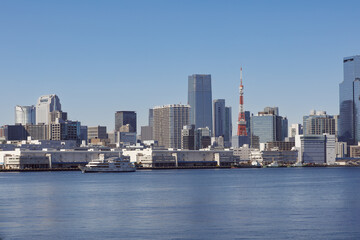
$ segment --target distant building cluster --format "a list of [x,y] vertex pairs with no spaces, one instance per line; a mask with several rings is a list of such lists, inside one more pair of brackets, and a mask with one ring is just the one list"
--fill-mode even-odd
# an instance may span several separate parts
[[[344,57],[344,78],[339,87],[339,115],[330,115],[323,111],[312,110],[309,115],[303,116],[303,122],[289,125],[287,117],[281,114],[278,106],[267,106],[255,114],[247,110],[244,103],[245,97],[245,90],[242,79],[242,68],[240,76],[238,121],[236,123],[237,132],[233,134],[232,107],[227,106],[224,98],[212,99],[212,78],[210,74],[193,74],[188,77],[187,104],[169,104],[150,108],[148,114],[148,124],[138,129],[137,115],[136,111],[115,111],[114,129],[109,132],[106,126],[83,126],[80,121],[70,120],[67,113],[63,111],[59,97],[54,94],[41,96],[35,105],[15,106],[15,124],[0,127],[0,165],[13,161],[18,162],[17,166],[39,166],[31,157],[31,149],[39,163],[43,162],[49,168],[49,161],[54,160],[52,166],[74,166],[75,159],[69,164],[57,162],[53,159],[61,159],[59,151],[89,150],[96,151],[123,152],[134,162],[143,166],[166,166],[170,167],[196,165],[223,165],[240,164],[264,165],[273,163],[288,164],[331,165],[338,164],[342,165],[357,164],[360,159],[360,83],[360,56]],[[91,160],[95,155],[84,153],[84,157],[78,157],[84,162]],[[47,149],[44,154],[41,154],[42,149]]]

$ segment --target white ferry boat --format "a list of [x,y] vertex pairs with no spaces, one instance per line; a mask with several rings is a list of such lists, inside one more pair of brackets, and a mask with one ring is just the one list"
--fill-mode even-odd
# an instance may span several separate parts
[[136,171],[136,167],[128,160],[124,159],[121,157],[115,157],[105,158],[103,154],[101,154],[98,159],[93,160],[89,162],[86,166],[79,166],[80,170],[81,169],[82,173],[97,172],[132,172]]

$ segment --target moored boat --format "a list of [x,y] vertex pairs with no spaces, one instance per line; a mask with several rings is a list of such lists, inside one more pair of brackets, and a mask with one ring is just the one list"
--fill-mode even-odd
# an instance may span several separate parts
[[105,158],[103,154],[101,154],[99,158],[91,161],[85,166],[79,166],[80,170],[84,173],[95,172],[132,172],[136,171],[136,167],[127,159],[122,158],[124,157],[115,157]]

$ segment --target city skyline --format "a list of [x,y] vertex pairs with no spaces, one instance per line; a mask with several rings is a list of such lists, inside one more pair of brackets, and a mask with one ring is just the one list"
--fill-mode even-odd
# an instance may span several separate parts
[[159,105],[187,103],[187,76],[194,74],[212,74],[212,99],[224,99],[233,110],[232,122],[237,123],[238,88],[240,75],[240,66],[244,67],[245,110],[256,113],[267,106],[278,106],[281,110],[280,114],[288,118],[289,124],[302,122],[302,116],[314,109],[322,109],[332,115],[339,114],[338,86],[343,80],[343,58],[360,54],[360,48],[357,43],[356,21],[347,21],[346,16],[355,13],[359,3],[355,1],[344,4],[329,1],[327,4],[304,2],[308,4],[283,2],[275,5],[262,1],[256,3],[226,2],[194,2],[169,3],[160,1],[151,4],[144,1],[141,9],[135,4],[123,2],[95,3],[70,3],[45,3],[36,4],[25,2],[3,2],[0,14],[4,36],[1,41],[0,76],[5,91],[1,94],[1,112],[0,125],[14,124],[14,107],[18,105],[25,106],[35,104],[38,97],[47,94],[59,95],[62,104],[73,120],[81,121],[83,125],[92,126],[103,125],[112,131],[114,112],[124,110],[137,111],[138,127],[147,125],[148,109]]

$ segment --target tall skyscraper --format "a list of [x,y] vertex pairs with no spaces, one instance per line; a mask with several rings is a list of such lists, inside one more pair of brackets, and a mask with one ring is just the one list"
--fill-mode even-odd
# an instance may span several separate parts
[[214,100],[213,101],[213,129],[212,136],[217,137],[226,135],[225,134],[225,123],[226,125],[225,118],[225,99],[216,99]]
[[183,126],[189,125],[189,113],[190,105],[184,105],[176,104],[174,105],[168,105],[159,107],[155,107],[153,110],[154,118],[153,133],[154,140],[158,141],[159,146],[163,146],[167,148],[171,148],[180,149],[181,147],[181,139]]
[[190,112],[190,123],[195,125],[195,129],[208,127],[212,131],[212,100],[211,79],[211,75],[207,74],[194,74],[188,77],[188,103],[191,107]]
[[137,132],[136,124],[137,126],[136,112],[134,111],[117,111],[115,114],[115,131],[119,131],[122,126],[128,124],[130,125],[130,131],[128,132]]
[[15,124],[20,124],[24,125],[29,124],[36,124],[36,110],[35,106],[21,106],[17,105],[15,108]]
[[343,82],[339,86],[339,110],[340,114],[339,118],[338,127],[339,127],[338,132],[339,136],[338,137],[339,141],[343,142],[347,142],[347,144],[351,145],[355,144],[360,141],[360,55],[356,55],[358,56],[345,57],[343,61],[344,77]]
[[50,113],[56,111],[61,111],[61,106],[60,101],[57,95],[53,94],[49,95],[45,95],[40,97],[36,106],[36,124],[48,124],[51,122],[50,119]]

